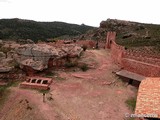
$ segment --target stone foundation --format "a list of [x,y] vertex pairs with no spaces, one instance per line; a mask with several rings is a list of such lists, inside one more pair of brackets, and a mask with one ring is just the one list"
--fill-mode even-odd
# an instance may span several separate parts
[[27,77],[26,81],[21,83],[20,86],[20,87],[25,88],[29,88],[33,89],[34,88],[35,89],[46,90],[50,89],[49,85],[52,83],[52,79],[51,78],[37,77]]

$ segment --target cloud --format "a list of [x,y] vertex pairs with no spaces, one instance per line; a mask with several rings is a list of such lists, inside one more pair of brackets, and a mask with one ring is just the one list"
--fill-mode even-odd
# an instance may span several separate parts
[[0,2],[10,2],[7,0],[0,0]]

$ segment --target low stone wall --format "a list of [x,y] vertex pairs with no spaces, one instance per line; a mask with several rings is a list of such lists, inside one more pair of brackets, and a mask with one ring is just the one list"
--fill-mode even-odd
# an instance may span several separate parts
[[37,89],[44,90],[48,90],[49,89],[49,85],[52,83],[52,79],[50,78],[38,77],[34,76],[36,77],[27,77],[26,81],[21,83],[20,86],[20,87],[24,88]]
[[160,75],[160,66],[152,64],[146,63],[147,62],[142,62],[137,60],[125,58],[122,58],[122,61],[121,66],[123,66],[123,68],[127,70],[135,73],[140,74],[147,77],[159,77]]
[[23,83],[19,86],[22,88],[35,89],[44,90],[48,90],[49,88],[49,86],[47,85],[43,85],[33,84],[35,85],[27,83],[25,84]]

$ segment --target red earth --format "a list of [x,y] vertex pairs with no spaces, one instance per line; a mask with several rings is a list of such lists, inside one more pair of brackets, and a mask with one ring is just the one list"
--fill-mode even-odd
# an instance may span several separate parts
[[90,69],[85,72],[79,71],[75,72],[67,71],[57,71],[57,76],[53,76],[54,80],[50,87],[51,87],[50,91],[45,95],[45,102],[43,102],[43,98],[42,93],[35,90],[22,89],[18,87],[11,87],[10,90],[11,92],[7,100],[3,106],[0,111],[0,120],[130,120],[124,116],[127,113],[134,113],[128,107],[125,102],[127,100],[132,97],[136,97],[137,92],[136,88],[132,86],[128,86],[124,83],[116,76],[112,72],[117,70],[118,68],[112,61],[109,50],[101,49],[103,50],[87,50],[83,55],[81,59],[86,60],[86,62],[91,62],[93,69]]

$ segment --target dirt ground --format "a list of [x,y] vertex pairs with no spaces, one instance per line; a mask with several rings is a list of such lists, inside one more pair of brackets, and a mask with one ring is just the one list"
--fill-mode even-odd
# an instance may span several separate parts
[[137,92],[136,88],[132,86],[128,86],[112,73],[114,71],[118,69],[116,65],[112,63],[109,50],[87,50],[84,54],[81,59],[83,59],[87,62],[91,62],[93,69],[89,69],[88,71],[84,72],[81,71],[75,72],[68,71],[68,72],[57,71],[58,75],[58,78],[64,78],[57,81],[55,76],[52,84],[49,93],[46,94],[45,98],[45,102],[43,102],[43,98],[42,93],[35,90],[30,90],[24,89],[17,87],[11,87],[11,93],[3,107],[0,111],[0,120],[126,120],[125,113],[133,113],[128,107],[125,102],[128,99],[136,96]]

